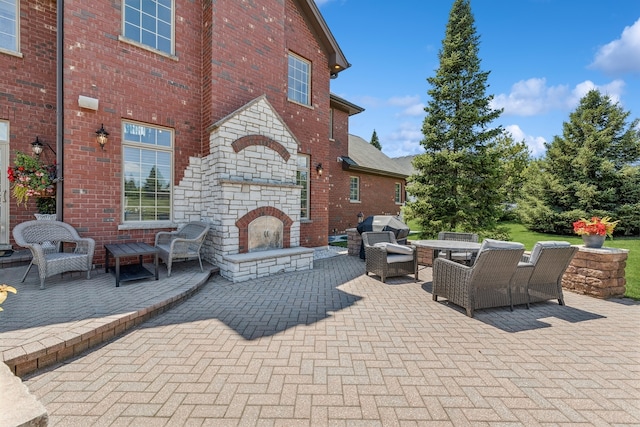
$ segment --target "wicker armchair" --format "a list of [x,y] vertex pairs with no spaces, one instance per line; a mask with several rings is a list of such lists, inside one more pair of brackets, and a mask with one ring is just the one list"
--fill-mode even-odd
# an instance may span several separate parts
[[468,266],[446,259],[438,258],[434,261],[433,272],[433,284],[432,297],[434,301],[440,296],[459,306],[465,308],[468,316],[473,317],[474,310],[485,308],[507,306],[512,307],[511,294],[511,283],[518,264],[524,252],[524,246],[518,243],[500,242],[500,247],[493,247],[489,244],[484,245],[490,240],[486,238],[473,266]]
[[[75,229],[69,224],[58,221],[28,221],[18,224],[13,230],[13,235],[17,245],[27,248],[31,251],[32,260],[22,279],[23,283],[32,265],[37,265],[40,279],[40,290],[45,288],[44,282],[46,278],[61,273],[73,271],[87,271],[87,279],[89,279],[92,266],[95,247],[95,241],[90,238],[81,238]],[[61,243],[70,243],[74,245],[72,252],[63,252],[51,250],[51,248],[59,248]]]
[[[438,235],[438,240],[447,240],[460,241],[475,242],[477,243],[479,239],[478,234],[473,233],[457,232],[449,232],[441,231]],[[449,259],[467,264],[468,265],[472,264],[474,259],[473,256],[474,254],[470,252],[451,252],[450,254],[442,253],[438,255]]]
[[513,304],[526,304],[528,308],[530,303],[556,299],[560,305],[564,305],[562,286],[562,277],[578,249],[578,248],[565,241],[542,241],[536,243],[530,255],[524,255],[519,263],[513,286]]
[[201,271],[203,270],[200,252],[203,243],[211,226],[201,222],[190,222],[183,226],[180,230],[172,232],[160,232],[156,234],[155,242],[155,246],[158,250],[158,256],[166,263],[168,271],[168,277],[170,277],[173,261],[180,260],[198,259]]
[[362,241],[364,245],[365,253],[365,275],[371,273],[380,276],[382,282],[384,283],[388,277],[393,277],[413,274],[415,281],[418,281],[418,272],[417,251],[413,246],[398,245],[393,231],[384,231],[382,232],[366,232],[362,233]]

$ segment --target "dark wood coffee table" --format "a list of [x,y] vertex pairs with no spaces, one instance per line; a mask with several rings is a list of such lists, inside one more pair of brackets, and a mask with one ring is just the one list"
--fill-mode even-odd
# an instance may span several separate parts
[[[105,273],[109,272],[110,257],[115,258],[115,269],[116,287],[119,287],[120,282],[143,279],[155,276],[155,280],[158,280],[158,249],[145,243],[134,242],[136,243],[110,244],[105,245]],[[155,271],[153,274],[143,266],[142,260],[144,255],[154,255],[154,261]],[[121,266],[120,263],[120,258],[125,257],[131,257],[134,256],[139,256],[139,263]]]

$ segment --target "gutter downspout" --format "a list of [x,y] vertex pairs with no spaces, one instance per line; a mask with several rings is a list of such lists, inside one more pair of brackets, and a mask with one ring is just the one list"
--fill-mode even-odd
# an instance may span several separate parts
[[57,220],[63,221],[63,195],[64,187],[62,174],[64,163],[63,141],[64,135],[64,117],[63,113],[64,105],[63,78],[64,65],[63,61],[64,43],[63,44],[64,0],[57,0],[56,11],[57,15],[56,20],[57,37],[56,42],[56,152],[57,174],[58,180],[56,184],[56,208]]

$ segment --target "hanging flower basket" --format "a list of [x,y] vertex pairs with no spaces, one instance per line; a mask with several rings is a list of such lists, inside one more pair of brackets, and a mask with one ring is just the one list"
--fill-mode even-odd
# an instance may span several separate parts
[[8,176],[12,189],[12,194],[16,199],[17,203],[25,205],[31,197],[55,197],[56,193],[56,184],[57,180],[56,171],[56,165],[43,165],[38,158],[27,155],[21,152],[16,152],[14,165],[9,167],[7,171]]

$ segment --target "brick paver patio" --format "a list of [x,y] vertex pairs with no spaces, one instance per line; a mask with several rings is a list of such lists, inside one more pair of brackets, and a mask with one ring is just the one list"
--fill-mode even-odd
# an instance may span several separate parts
[[365,275],[363,263],[356,257],[342,256],[316,261],[314,271],[285,274],[234,285],[217,275],[187,300],[105,344],[74,359],[25,377],[25,383],[48,409],[51,426],[343,426],[507,425],[640,425],[640,304],[627,299],[603,300],[565,292],[566,307],[553,302],[533,304],[529,311],[524,307],[478,310],[472,320],[460,308],[432,300],[429,268],[421,270],[421,282],[413,282],[410,277],[390,278],[386,284]]

